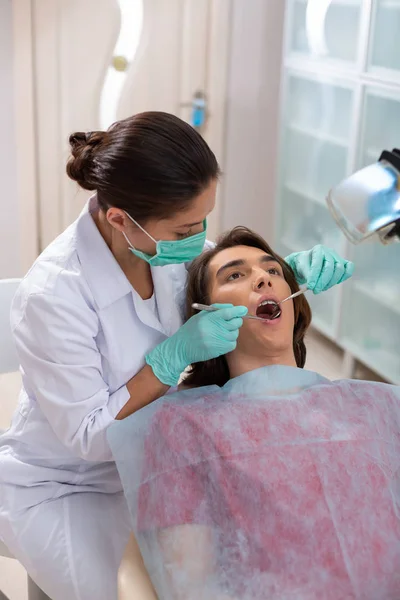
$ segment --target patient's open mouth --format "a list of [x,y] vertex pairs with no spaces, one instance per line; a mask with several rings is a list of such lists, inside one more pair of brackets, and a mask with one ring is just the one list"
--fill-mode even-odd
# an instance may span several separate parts
[[282,312],[280,306],[273,300],[266,300],[261,302],[257,308],[256,313],[257,316],[266,320],[274,320],[280,317]]

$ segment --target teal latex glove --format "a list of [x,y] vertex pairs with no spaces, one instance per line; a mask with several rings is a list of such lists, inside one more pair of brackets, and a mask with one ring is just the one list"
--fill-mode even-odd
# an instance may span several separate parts
[[145,358],[147,363],[152,369],[157,378],[163,383],[170,386],[176,386],[180,376],[187,366],[196,362],[201,362],[221,356],[235,350],[239,331],[243,323],[242,317],[246,315],[248,311],[247,307],[228,304],[215,304],[220,310],[213,312],[207,312],[203,311],[191,317],[176,333],[149,352]]
[[288,256],[285,260],[293,270],[297,281],[300,285],[307,284],[307,287],[316,294],[327,290],[337,284],[344,282],[352,276],[354,269],[354,264],[350,261],[341,258],[332,250],[322,245],[317,245],[308,251],[294,253]]

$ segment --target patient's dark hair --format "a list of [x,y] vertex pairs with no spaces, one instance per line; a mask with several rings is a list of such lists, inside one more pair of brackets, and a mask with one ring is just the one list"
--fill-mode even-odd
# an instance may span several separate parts
[[[285,260],[273,251],[263,238],[248,228],[239,226],[223,234],[217,241],[216,246],[200,255],[191,265],[189,269],[187,292],[187,304],[186,308],[188,318],[194,315],[197,311],[193,309],[191,305],[196,302],[206,304],[210,304],[209,290],[210,286],[209,273],[209,264],[213,257],[223,250],[237,246],[247,246],[257,248],[272,256],[281,265],[285,279],[293,293],[300,290],[293,272]],[[225,355],[215,359],[193,364],[185,381],[185,385],[192,387],[197,387],[216,384],[222,387],[230,378],[229,369]],[[311,321],[311,310],[306,298],[302,295],[293,300],[294,304],[294,314],[293,349],[297,366],[303,369],[306,359],[306,347],[304,341],[304,337]]]

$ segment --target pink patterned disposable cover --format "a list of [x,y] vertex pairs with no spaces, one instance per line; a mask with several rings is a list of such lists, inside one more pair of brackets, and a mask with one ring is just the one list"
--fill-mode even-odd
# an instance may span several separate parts
[[149,572],[160,600],[362,600],[400,600],[400,388],[383,384],[348,380],[331,382],[316,374],[299,369],[278,366],[262,368],[232,380],[222,388],[212,386],[173,394],[109,428],[109,437],[131,511],[136,535]]

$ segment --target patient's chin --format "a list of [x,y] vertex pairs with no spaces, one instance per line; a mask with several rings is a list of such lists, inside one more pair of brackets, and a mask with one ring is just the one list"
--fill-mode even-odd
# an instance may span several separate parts
[[274,354],[292,346],[293,342],[293,329],[289,330],[287,327],[279,327],[271,326],[255,321],[250,322],[256,326],[249,327],[243,326],[240,332],[237,347],[250,354],[255,354],[259,353],[263,354],[270,353]]

